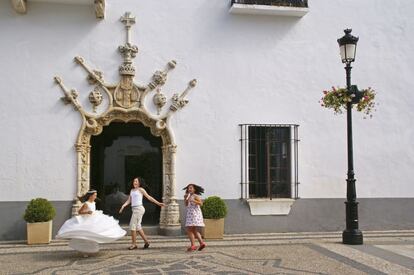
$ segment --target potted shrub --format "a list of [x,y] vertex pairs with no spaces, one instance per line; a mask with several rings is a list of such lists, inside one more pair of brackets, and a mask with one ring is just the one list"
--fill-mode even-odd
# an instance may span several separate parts
[[52,235],[52,219],[56,216],[56,211],[54,207],[47,199],[41,198],[31,199],[25,211],[24,219],[27,223],[27,244],[39,244],[50,243]]
[[222,239],[224,232],[224,219],[227,214],[227,206],[224,201],[224,200],[217,196],[212,196],[205,199],[201,208],[203,215],[205,226],[203,233],[204,239]]

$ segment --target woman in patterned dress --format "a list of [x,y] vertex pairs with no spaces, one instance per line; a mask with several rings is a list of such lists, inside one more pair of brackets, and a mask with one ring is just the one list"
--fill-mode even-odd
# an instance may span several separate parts
[[206,247],[205,243],[202,239],[201,235],[198,230],[199,227],[204,227],[203,217],[200,206],[202,205],[202,201],[199,196],[204,192],[204,189],[200,186],[190,183],[182,190],[186,190],[184,197],[184,201],[186,208],[186,221],[185,225],[188,236],[192,245],[186,250],[190,252],[197,250],[197,248],[195,245],[195,239],[196,237],[200,245],[198,248],[199,252]]

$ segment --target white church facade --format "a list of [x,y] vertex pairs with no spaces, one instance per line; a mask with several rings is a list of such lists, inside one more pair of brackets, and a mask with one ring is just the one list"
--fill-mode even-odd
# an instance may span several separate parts
[[395,2],[302,0],[298,1],[224,0],[121,1],[113,0],[13,0],[0,2],[1,109],[0,200],[0,240],[25,239],[26,226],[22,216],[28,202],[36,197],[48,198],[58,210],[53,222],[55,231],[81,207],[77,198],[89,189],[98,190],[98,207],[126,224],[130,213],[118,214],[118,208],[129,192],[132,178],[139,176],[145,179],[150,194],[167,205],[162,208],[150,204],[145,205],[144,225],[155,227],[160,235],[181,235],[184,213],[182,188],[192,182],[205,187],[204,198],[214,195],[222,197],[227,202],[228,212],[225,222],[225,233],[342,231],[345,227],[345,204],[347,193],[347,118],[345,114],[337,115],[319,104],[323,91],[346,83],[344,65],[341,61],[337,39],[343,36],[345,28],[352,28],[352,34],[359,37],[351,82],[361,87],[372,87],[376,92],[376,110],[370,119],[353,110],[353,149],[360,230],[414,229],[414,187],[412,183],[414,160],[414,131],[411,126],[414,119],[414,95],[410,90],[414,68],[414,20],[410,13],[414,6],[409,0]]

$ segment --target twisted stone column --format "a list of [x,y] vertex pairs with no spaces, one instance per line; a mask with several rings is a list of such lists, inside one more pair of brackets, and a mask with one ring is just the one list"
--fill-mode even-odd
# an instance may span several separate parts
[[160,218],[160,234],[165,235],[181,235],[181,226],[180,221],[179,206],[177,202],[176,193],[175,170],[175,164],[176,150],[177,146],[170,144],[171,145],[162,146],[163,156],[163,169],[164,173],[163,188],[163,202],[167,205],[161,209]]
[[[90,150],[91,146],[83,143],[79,143],[75,145],[77,156],[77,196],[79,197],[85,194],[89,190],[90,182]],[[72,216],[77,215],[80,208],[82,204],[76,196],[73,201],[72,210]]]

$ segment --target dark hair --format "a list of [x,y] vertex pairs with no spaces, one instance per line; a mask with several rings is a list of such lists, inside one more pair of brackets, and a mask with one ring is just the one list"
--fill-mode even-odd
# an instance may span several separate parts
[[188,192],[189,185],[190,187],[191,185],[194,187],[195,193],[195,194],[200,195],[203,193],[204,193],[204,188],[198,185],[191,183],[189,184],[185,187],[182,189],[187,191],[185,192]]
[[148,189],[148,187],[145,182],[145,180],[141,177],[134,177],[131,181],[131,191],[134,187],[134,185],[133,184],[135,179],[138,179],[139,184],[139,188],[140,187],[146,190]]
[[78,195],[78,199],[82,202],[84,202],[88,200],[90,196],[91,196],[95,193],[97,193],[97,191],[92,189],[90,189],[90,190],[86,192],[83,196],[79,197]]

